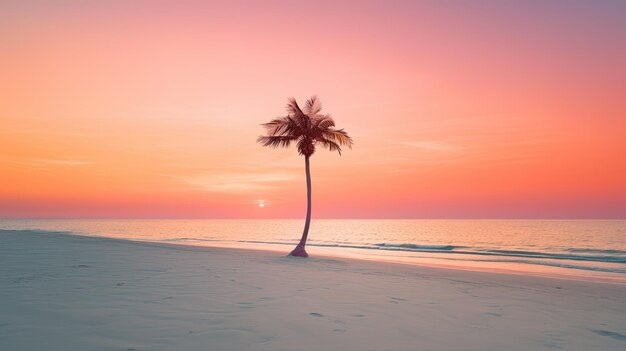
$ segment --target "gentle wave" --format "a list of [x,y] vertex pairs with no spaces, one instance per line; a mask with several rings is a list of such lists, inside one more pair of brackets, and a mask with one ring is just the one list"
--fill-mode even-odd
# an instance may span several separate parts
[[599,249],[579,248],[570,248],[565,251],[574,252],[589,253],[610,254],[615,254],[626,255],[626,251],[622,250],[608,249]]
[[462,261],[485,262],[496,262],[517,263],[555,267],[583,270],[600,272],[617,273],[626,274],[626,268],[622,269],[622,268],[601,267],[593,266],[588,266],[569,264],[565,263],[548,261],[532,260],[519,260],[505,259],[491,260],[487,259],[485,260],[474,260],[451,258],[443,258],[447,260]]
[[529,251],[507,250],[483,250],[485,251],[468,252],[473,254],[486,255],[508,256],[521,257],[536,258],[555,259],[574,260],[581,261],[591,261],[617,263],[626,263],[626,257],[618,256],[588,255],[581,255],[558,253]]
[[166,242],[194,242],[203,241],[212,242],[217,241],[221,241],[223,240],[215,239],[208,239],[198,238],[186,237],[183,237],[179,238],[173,238],[161,239],[157,241]]
[[448,251],[453,250],[459,248],[464,248],[464,246],[442,245],[429,245],[407,244],[408,243],[402,244],[377,243],[372,245],[383,248],[405,248],[419,250],[439,250]]
[[[310,243],[310,242],[306,244],[307,246],[328,247],[356,248],[361,249],[372,249],[373,247],[365,245],[349,244],[336,244],[314,243]],[[285,242],[267,241],[242,240],[239,240],[236,242],[245,243],[271,244],[286,245],[294,245],[298,243],[294,241]]]
[[[423,245],[407,243],[400,244],[382,243],[378,243],[369,245],[349,244],[341,244],[337,243],[330,244],[313,242],[306,245],[320,247],[331,247],[361,249],[399,251],[433,253],[444,253],[474,255],[508,257],[534,258],[564,260],[589,261],[611,263],[626,263],[626,256],[612,255],[579,255],[568,253],[561,253],[534,251],[491,249],[477,248],[472,248],[464,246],[444,245]],[[294,242],[262,241],[242,240],[237,242],[250,243],[290,245],[296,244]],[[625,251],[617,250],[599,250],[576,249],[567,249],[564,251],[573,252],[579,251],[580,252],[588,252],[621,253]]]

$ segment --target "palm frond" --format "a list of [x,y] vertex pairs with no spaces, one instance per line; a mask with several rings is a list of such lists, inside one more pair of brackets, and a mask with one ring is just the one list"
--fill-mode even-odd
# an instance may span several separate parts
[[266,123],[263,123],[262,126],[266,128],[268,135],[275,135],[280,134],[282,130],[283,130],[288,126],[289,122],[289,120],[285,117],[278,117]]
[[319,129],[321,130],[325,130],[335,126],[335,123],[333,119],[330,114],[323,115],[319,114],[313,118],[314,123],[314,127]]
[[312,118],[317,115],[319,114],[322,109],[322,107],[321,100],[315,95],[314,94],[311,98],[306,101],[304,111],[305,114]]
[[299,131],[303,134],[307,134],[307,132],[310,128],[310,118],[306,115],[302,113],[301,113],[297,115],[289,116],[289,117],[297,127]]
[[341,150],[342,152],[340,145],[333,141],[327,139],[321,138],[323,139],[319,139],[319,143],[320,141],[324,147],[328,148],[331,152],[334,151],[338,151],[339,155],[341,155]]
[[279,135],[296,137],[305,133],[306,125],[302,122],[300,118],[296,118],[289,116],[279,117],[267,123],[261,124],[266,128],[268,136],[274,136]]
[[324,138],[335,142],[339,144],[339,145],[351,147],[353,143],[352,138],[342,129],[337,130],[333,129],[329,129],[329,130],[323,132],[323,134]]
[[262,144],[263,146],[275,148],[282,147],[287,147],[294,141],[298,139],[291,136],[258,136],[257,142]]
[[294,99],[296,98],[290,97],[292,98],[288,98],[288,103],[287,101],[286,109],[290,115],[299,116],[304,114],[303,112],[298,105],[296,100]]

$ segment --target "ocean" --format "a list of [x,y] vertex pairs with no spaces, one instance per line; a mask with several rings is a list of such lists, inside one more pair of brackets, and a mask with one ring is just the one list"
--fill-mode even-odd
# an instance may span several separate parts
[[[480,270],[618,281],[626,282],[626,220],[361,220],[338,220],[312,220],[307,250],[311,256],[318,254],[462,269]],[[190,245],[267,249],[288,253],[299,239],[303,228],[303,220],[94,220],[0,219],[0,229],[26,229],[135,240]]]

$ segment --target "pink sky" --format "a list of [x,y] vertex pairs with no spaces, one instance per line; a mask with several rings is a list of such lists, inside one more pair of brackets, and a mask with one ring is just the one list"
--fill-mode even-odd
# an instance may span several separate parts
[[3,1],[0,10],[0,217],[95,217],[298,218],[305,215],[304,161],[295,150],[264,149],[254,141],[263,131],[259,124],[283,114],[287,96],[303,100],[317,93],[326,110],[355,139],[355,147],[341,156],[321,150],[312,157],[313,218],[625,218],[626,213],[626,3],[614,1],[534,1],[517,3],[506,1],[383,1],[250,2]]

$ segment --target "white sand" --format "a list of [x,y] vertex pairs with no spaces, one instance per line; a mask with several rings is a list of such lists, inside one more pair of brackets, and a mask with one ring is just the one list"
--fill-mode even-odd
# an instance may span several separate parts
[[600,350],[626,350],[626,285],[479,272],[451,270],[396,264],[320,257],[306,260],[286,257],[274,252],[228,249],[185,247],[22,231],[0,231],[0,350],[227,350]]

